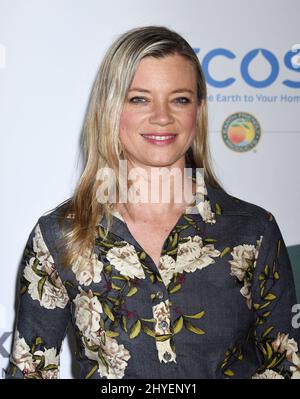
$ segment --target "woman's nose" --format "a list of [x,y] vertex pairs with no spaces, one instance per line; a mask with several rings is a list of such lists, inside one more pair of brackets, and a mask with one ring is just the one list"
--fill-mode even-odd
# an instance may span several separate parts
[[150,123],[162,125],[167,125],[165,124],[173,123],[174,121],[173,117],[169,108],[169,104],[160,102],[153,105],[153,109],[150,118]]

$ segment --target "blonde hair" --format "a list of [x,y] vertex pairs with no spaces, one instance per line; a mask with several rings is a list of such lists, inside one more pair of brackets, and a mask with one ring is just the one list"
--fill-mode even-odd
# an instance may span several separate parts
[[66,267],[70,266],[78,255],[85,253],[87,248],[93,247],[98,225],[104,215],[107,221],[107,230],[104,240],[112,223],[112,204],[97,202],[96,193],[98,186],[96,175],[98,170],[105,167],[111,168],[115,173],[117,191],[119,187],[119,161],[124,156],[119,138],[119,121],[124,101],[138,65],[142,58],[149,56],[160,58],[174,54],[182,55],[194,66],[197,80],[197,97],[202,103],[201,111],[198,116],[197,129],[193,143],[186,155],[187,163],[204,169],[204,177],[209,184],[215,187],[222,187],[211,169],[210,155],[207,135],[208,131],[207,108],[207,92],[205,78],[199,61],[194,51],[187,41],[177,33],[163,26],[146,26],[129,30],[120,36],[108,49],[99,68],[92,90],[83,127],[83,148],[85,160],[85,167],[72,196],[64,202],[60,226],[63,231],[64,219],[71,215],[68,232],[64,232],[61,242],[63,249],[61,256],[61,263]]

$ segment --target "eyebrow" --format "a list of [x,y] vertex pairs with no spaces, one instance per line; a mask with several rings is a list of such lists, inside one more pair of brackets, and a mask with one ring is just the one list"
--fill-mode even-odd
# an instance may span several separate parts
[[[188,92],[192,94],[194,94],[194,91],[190,89],[184,88],[180,88],[178,89],[177,89],[171,92],[172,94],[175,93]],[[146,89],[140,88],[132,88],[127,91],[129,92],[134,91],[138,91],[148,93],[150,93],[150,91]]]

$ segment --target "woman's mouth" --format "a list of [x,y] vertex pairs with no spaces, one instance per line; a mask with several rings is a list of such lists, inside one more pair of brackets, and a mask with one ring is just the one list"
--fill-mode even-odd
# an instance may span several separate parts
[[152,144],[159,145],[165,145],[170,144],[174,142],[176,138],[176,134],[142,134],[143,138],[148,142]]

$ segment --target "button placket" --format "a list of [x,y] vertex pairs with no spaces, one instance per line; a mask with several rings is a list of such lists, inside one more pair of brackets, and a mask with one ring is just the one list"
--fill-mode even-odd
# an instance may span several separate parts
[[[160,362],[168,363],[172,361],[176,363],[176,354],[171,347],[171,337],[167,338],[163,337],[166,335],[171,335],[170,326],[170,306],[169,301],[167,298],[165,301],[161,301],[157,304],[153,306],[153,314],[155,322],[156,348],[157,346],[158,355]],[[160,341],[160,336],[162,338]]]
[[[158,353],[159,361],[166,363],[173,362],[177,363],[175,349],[173,350],[171,346],[172,333],[170,327],[170,308],[172,303],[169,299],[169,295],[166,284],[159,271],[151,258],[146,254],[145,264],[151,263],[147,265],[161,277],[154,282],[152,280],[152,287],[157,289],[152,291],[151,295],[152,303],[152,309],[155,322],[155,332],[156,346]],[[166,239],[163,250],[166,250],[169,243],[169,239]],[[169,335],[169,338],[165,338],[164,335]]]

